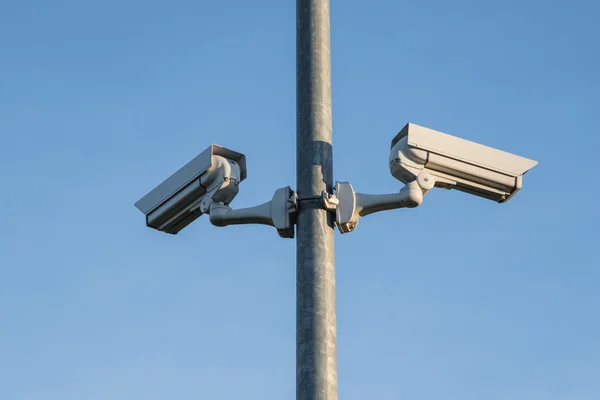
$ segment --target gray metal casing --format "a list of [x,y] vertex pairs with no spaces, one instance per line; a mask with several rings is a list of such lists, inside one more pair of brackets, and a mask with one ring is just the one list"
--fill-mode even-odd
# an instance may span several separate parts
[[213,144],[135,203],[136,207],[146,215],[146,223],[149,227],[169,233],[175,234],[202,215],[198,206],[207,190],[200,184],[200,178],[213,164],[213,156],[216,155],[224,157],[237,163],[241,169],[240,182],[247,178],[246,160],[244,155],[215,144]]

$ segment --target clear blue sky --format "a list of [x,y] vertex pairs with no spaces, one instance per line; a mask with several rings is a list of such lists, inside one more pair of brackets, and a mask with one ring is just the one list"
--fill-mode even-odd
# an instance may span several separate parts
[[[213,142],[247,154],[249,174],[232,206],[243,207],[269,200],[275,188],[295,184],[295,1],[287,0],[242,1],[5,1],[0,1],[0,280],[0,399],[9,400],[294,399],[295,387],[295,242],[279,238],[271,227],[251,226],[215,228],[203,217],[176,237],[149,230],[133,202]],[[335,180],[350,181],[359,192],[396,192],[401,186],[386,168],[390,139],[409,121],[538,160],[541,164],[525,176],[525,189],[504,206],[458,192],[433,190],[419,209],[385,212],[363,219],[354,234],[336,235],[339,399],[504,400],[596,400],[600,398],[600,258],[598,161],[600,113],[599,4],[592,1],[432,1],[332,1],[332,47]]]

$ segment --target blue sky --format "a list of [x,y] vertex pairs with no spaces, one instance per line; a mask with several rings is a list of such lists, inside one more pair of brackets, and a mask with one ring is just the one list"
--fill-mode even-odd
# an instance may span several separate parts
[[[250,206],[270,199],[275,188],[295,184],[295,2],[277,0],[212,2],[72,1],[4,1],[0,1],[0,223],[0,398],[10,400],[292,399],[295,392],[295,243],[265,226],[212,227],[204,217],[175,237],[149,230],[133,202],[213,142],[247,154],[248,176],[232,206]],[[351,181],[356,190],[369,193],[397,192],[402,185],[388,174],[387,161],[390,140],[409,121],[538,160],[541,164],[524,177],[524,190],[503,206],[454,191],[432,191],[418,209],[389,211],[364,218],[354,233],[336,237],[339,388],[341,399],[588,400],[600,398],[600,257],[598,165],[600,110],[599,4],[588,0],[522,2],[349,0],[332,2],[334,180]]]

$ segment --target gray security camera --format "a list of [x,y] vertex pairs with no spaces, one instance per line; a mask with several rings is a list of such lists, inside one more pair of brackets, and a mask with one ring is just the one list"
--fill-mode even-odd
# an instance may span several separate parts
[[239,191],[239,185],[247,176],[245,155],[213,144],[146,195],[134,205],[145,214],[147,226],[170,234],[176,234],[204,213],[210,214],[210,222],[217,226],[254,223],[274,226],[282,237],[294,237],[293,218],[296,211],[296,195],[288,186],[276,191],[271,201],[255,207],[232,210],[229,205]]
[[347,182],[337,182],[334,196],[324,195],[325,207],[336,211],[336,224],[341,233],[351,232],[355,229],[360,218],[372,213],[392,209],[417,207],[422,203],[424,195],[434,187],[458,190],[501,203],[506,202],[522,188],[522,176],[538,162],[413,124],[409,123],[393,138],[389,158],[389,167],[392,175],[406,185],[398,193],[373,195],[355,192],[351,184]]
[[203,214],[200,204],[208,193],[214,200],[228,205],[238,193],[239,183],[246,178],[246,161],[244,155],[213,144],[138,201],[135,206],[146,215],[147,226],[167,233],[176,234]]
[[458,190],[501,203],[506,202],[522,188],[522,176],[538,163],[532,160],[410,123],[409,122],[392,141],[389,162],[391,174],[397,179],[406,184],[419,179],[420,175],[427,175],[435,187]]

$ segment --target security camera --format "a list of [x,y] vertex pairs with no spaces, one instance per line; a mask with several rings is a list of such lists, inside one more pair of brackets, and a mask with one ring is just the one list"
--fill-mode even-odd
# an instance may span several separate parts
[[238,184],[247,177],[245,155],[213,144],[138,201],[135,206],[146,215],[147,226],[171,234],[176,234],[208,210],[206,204],[203,211],[201,205],[202,201],[207,198],[211,201],[228,205],[238,193]]
[[204,213],[209,214],[211,224],[220,227],[237,224],[261,224],[275,227],[282,238],[294,238],[294,219],[297,208],[297,196],[289,186],[276,190],[271,201],[254,207],[235,209],[230,208],[229,205],[239,191],[239,183],[247,177],[246,159],[243,154],[213,144],[187,164],[138,201],[135,206],[146,215],[146,226],[171,234],[176,234]]
[[323,194],[324,208],[336,212],[336,225],[341,233],[352,232],[356,227],[360,218],[370,214],[386,210],[417,207],[422,203],[423,197],[434,187],[459,190],[502,203],[508,201],[522,186],[522,176],[538,162],[449,135],[409,123],[400,132],[392,141],[389,159],[389,165],[392,175],[406,185],[397,194],[365,194],[356,192],[349,182],[336,182],[335,195]]
[[414,181],[442,188],[458,190],[501,203],[506,202],[522,188],[522,176],[538,163],[532,160],[430,129],[410,123],[408,123],[392,141],[389,159],[390,172],[397,179],[406,184]]

